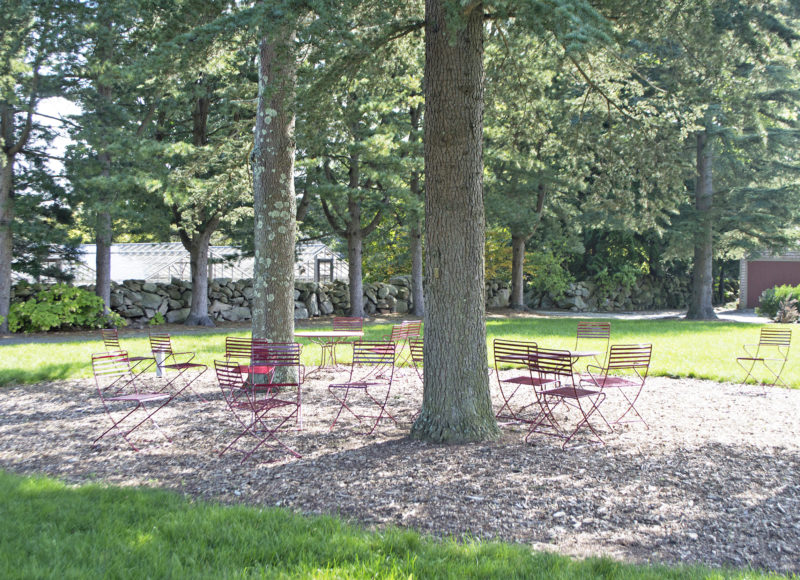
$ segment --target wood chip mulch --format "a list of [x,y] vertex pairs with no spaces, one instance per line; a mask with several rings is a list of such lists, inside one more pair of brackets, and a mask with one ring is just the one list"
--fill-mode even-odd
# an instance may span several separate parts
[[[575,556],[604,555],[630,562],[683,563],[741,567],[800,574],[800,390],[714,383],[709,381],[650,378],[637,406],[651,427],[639,423],[602,431],[606,446],[581,444],[563,451],[557,439],[535,434],[526,445],[524,425],[504,423],[499,441],[446,447],[410,440],[407,436],[421,397],[421,384],[413,370],[400,369],[388,407],[399,424],[384,420],[372,436],[363,435],[350,419],[328,431],[336,408],[326,386],[346,376],[325,371],[305,380],[303,395],[303,430],[284,430],[281,439],[304,456],[300,460],[265,447],[243,464],[238,449],[219,457],[218,452],[236,435],[237,426],[209,370],[196,387],[209,403],[187,392],[155,416],[172,443],[148,424],[131,438],[142,450],[136,453],[119,436],[104,437],[95,448],[90,443],[108,424],[92,380],[72,380],[0,389],[0,468],[19,474],[45,474],[72,484],[99,482],[112,485],[160,487],[216,502],[285,507],[308,514],[337,514],[373,529],[391,525],[413,528],[432,535],[497,539]],[[494,376],[491,382],[498,409],[500,404]],[[610,396],[605,406],[610,411],[615,402]]]

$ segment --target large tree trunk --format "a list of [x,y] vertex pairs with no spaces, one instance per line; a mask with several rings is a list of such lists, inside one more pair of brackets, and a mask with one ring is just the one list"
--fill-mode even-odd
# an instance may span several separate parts
[[8,317],[10,308],[11,286],[11,264],[13,256],[12,245],[12,238],[13,232],[12,228],[14,216],[13,205],[13,174],[14,156],[4,155],[0,167],[0,334],[8,333]]
[[462,442],[492,439],[500,435],[492,409],[487,368],[484,273],[484,211],[482,195],[483,33],[483,11],[480,2],[467,7],[462,21],[445,7],[446,0],[426,0],[425,126],[424,153],[426,164],[426,250],[427,268],[424,360],[425,372],[422,410],[412,429],[412,437],[435,442]]
[[712,305],[713,288],[713,227],[711,211],[713,207],[713,186],[712,177],[713,151],[707,131],[697,133],[697,157],[696,206],[698,214],[698,229],[695,235],[691,299],[687,314],[687,319],[698,320],[713,320],[717,318]]
[[252,163],[253,169],[255,228],[254,235],[255,252],[252,333],[254,338],[265,338],[273,342],[289,342],[294,340],[294,271],[296,203],[294,185],[294,134],[295,118],[292,110],[296,73],[295,57],[293,52],[294,32],[289,32],[271,39],[265,38],[260,42],[259,91]]
[[526,242],[529,236],[518,234],[512,234],[512,277],[511,308],[517,310],[527,310],[524,300],[524,275],[523,277]]

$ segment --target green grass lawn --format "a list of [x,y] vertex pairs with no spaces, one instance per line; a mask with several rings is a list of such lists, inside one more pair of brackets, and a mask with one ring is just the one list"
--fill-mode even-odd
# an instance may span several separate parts
[[602,558],[579,560],[548,553],[534,552],[523,546],[493,542],[437,540],[406,530],[367,531],[330,517],[303,517],[282,509],[227,506],[192,501],[174,493],[156,490],[106,487],[98,485],[68,486],[51,479],[21,477],[0,471],[0,577],[8,579],[25,578],[380,578],[442,578],[611,579],[780,578],[749,571],[717,570],[695,567],[633,566]]
[[[631,343],[644,342],[654,344],[651,374],[659,376],[704,378],[719,381],[738,381],[744,375],[735,361],[742,344],[757,342],[760,326],[756,324],[725,322],[700,322],[677,320],[616,320],[612,323],[612,343]],[[98,331],[96,340],[85,342],[67,342],[0,346],[0,385],[91,376],[89,363],[91,353],[103,350]],[[570,348],[575,344],[576,320],[571,318],[517,318],[513,319],[492,319],[487,322],[487,337],[491,354],[491,343],[494,338],[501,338],[536,341],[543,347]],[[247,333],[221,330],[209,333],[173,335],[174,349],[196,351],[198,361],[213,365],[214,358],[221,358],[224,352],[224,338],[228,333],[246,337]],[[783,376],[788,385],[800,387],[800,372],[795,355],[791,355]],[[122,338],[122,345],[132,354],[146,354],[149,350],[147,338]],[[303,350],[303,363],[309,366],[319,363],[319,346],[300,340],[308,345]],[[365,326],[367,339],[376,339],[390,332],[390,324],[372,325]],[[347,347],[338,349],[346,360]]]

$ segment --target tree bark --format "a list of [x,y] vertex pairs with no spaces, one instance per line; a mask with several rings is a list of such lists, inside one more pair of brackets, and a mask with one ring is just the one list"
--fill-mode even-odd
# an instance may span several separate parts
[[[382,219],[383,213],[383,208],[377,210],[368,225],[362,227],[362,208],[357,194],[360,187],[360,159],[358,154],[352,154],[349,159],[350,165],[349,170],[347,208],[346,215],[342,215],[329,205],[325,198],[321,198],[322,208],[327,220],[335,232],[346,239],[348,248],[349,271],[348,275],[351,316],[364,317],[363,280],[363,240],[375,230]],[[324,169],[327,178],[331,183],[335,183],[335,178],[327,163]]]
[[295,56],[293,50],[294,32],[285,30],[272,38],[263,38],[260,43],[259,78],[259,90],[252,162],[254,191],[254,207],[255,221],[254,240],[255,250],[252,334],[254,338],[264,338],[273,342],[290,342],[294,340],[294,264],[296,221],[296,205],[294,183],[294,160],[295,150],[294,133],[295,119],[293,110],[296,70]]
[[409,234],[412,265],[411,270],[412,298],[413,308],[412,313],[417,316],[424,317],[425,312],[424,303],[423,278],[423,255],[422,232],[421,223],[415,222],[411,227]]
[[347,238],[349,269],[348,279],[351,310],[350,315],[356,317],[364,317],[363,282],[363,239],[361,231],[361,207],[352,195],[348,198],[348,213]]
[[214,327],[215,325],[208,313],[208,253],[211,235],[216,230],[220,220],[219,215],[214,215],[211,219],[198,226],[198,230],[190,235],[184,230],[180,230],[179,234],[183,245],[190,254],[190,267],[192,283],[192,290],[190,312],[184,324],[188,326],[197,326]]
[[524,300],[524,275],[523,277],[526,242],[529,236],[518,234],[512,234],[512,284],[511,301],[510,308],[517,310],[527,310]]
[[[192,231],[188,231],[180,223],[180,211],[176,209],[175,213],[177,218],[181,240],[184,246],[190,254],[190,270],[192,282],[192,295],[189,315],[183,323],[188,326],[197,326],[214,327],[215,325],[208,312],[208,253],[211,236],[218,226],[220,221],[220,216],[215,213],[210,219],[205,220]],[[208,118],[210,111],[210,100],[206,94],[197,98],[192,114],[193,124],[193,146],[202,147],[208,144],[207,132]],[[200,212],[203,217],[207,216],[205,208]]]
[[111,249],[113,238],[111,213],[104,208],[97,212],[95,228],[96,254],[96,275],[95,294],[103,300],[106,312],[110,309],[111,271]]
[[422,410],[412,429],[412,437],[433,442],[463,442],[493,439],[500,435],[492,409],[487,368],[484,273],[484,217],[482,176],[483,92],[483,12],[481,3],[469,5],[458,24],[447,21],[451,14],[444,0],[426,0],[425,127],[424,143],[426,196],[426,262],[427,268],[424,360],[425,372]]
[[[412,265],[411,270],[411,285],[413,309],[412,314],[423,318],[425,313],[424,302],[423,277],[423,266],[422,221],[413,211],[412,216],[413,221],[409,231],[410,249]],[[411,129],[409,139],[412,143],[417,141],[422,106],[410,107]],[[420,183],[419,172],[412,170],[410,182],[410,192],[416,197],[424,200],[424,189]]]
[[713,290],[713,225],[711,212],[713,208],[713,184],[712,180],[713,150],[707,131],[697,132],[697,176],[695,194],[695,202],[698,215],[698,229],[695,235],[691,299],[686,318],[694,320],[717,320],[712,304]]
[[[14,157],[5,153],[0,168],[0,334],[9,333],[8,322],[8,317],[10,309],[11,285],[11,266],[13,255],[12,239],[13,235],[14,204],[13,195],[13,179]],[[5,109],[1,113],[5,116]],[[3,124],[5,128],[5,118]]]

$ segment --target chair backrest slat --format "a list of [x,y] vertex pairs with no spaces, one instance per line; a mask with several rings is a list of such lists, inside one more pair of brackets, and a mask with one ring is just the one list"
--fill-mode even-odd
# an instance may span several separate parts
[[406,338],[416,338],[421,335],[422,323],[421,321],[404,321],[401,325],[405,326],[406,334]]
[[363,331],[363,318],[359,317],[335,317],[333,321],[332,326],[334,331]]
[[571,384],[573,379],[573,364],[571,354],[569,351],[536,348],[536,352],[529,356],[529,368],[541,376],[556,377],[561,377],[567,380],[565,382]]
[[778,329],[767,327],[761,329],[759,343],[761,345],[783,346],[787,347],[790,346],[792,330],[788,330]]
[[233,358],[238,359],[249,359],[253,348],[253,339],[228,336],[225,341],[225,358],[229,359]]
[[422,364],[424,357],[424,340],[420,338],[418,339],[413,339],[409,341],[409,345],[411,354],[412,361],[417,364]]
[[131,374],[128,358],[128,354],[126,351],[119,350],[111,352],[99,353],[92,354],[92,367],[95,378],[104,377],[104,378],[125,376]]
[[101,334],[106,350],[110,352],[114,351],[118,351],[122,350],[119,341],[118,332],[116,328],[112,329],[102,329]]
[[262,343],[253,345],[253,358],[261,363],[267,363],[272,366],[300,366],[301,345],[297,343]]
[[641,368],[649,367],[652,353],[652,344],[630,344],[628,345],[611,345],[607,367],[610,370]]
[[610,323],[606,322],[592,321],[579,321],[577,327],[577,339],[600,339],[605,340],[610,338]]
[[161,352],[166,354],[170,354],[174,351],[172,349],[170,335],[166,333],[150,333],[150,340],[151,350],[154,352]]
[[394,365],[395,347],[394,342],[378,341],[357,341],[353,343],[353,365]]
[[537,351],[537,343],[526,341],[513,341],[501,339],[495,339],[493,342],[493,347],[495,363],[495,367],[498,371],[500,364],[509,364],[517,366],[527,366],[529,357]]
[[238,364],[228,361],[215,360],[214,363],[216,374],[220,385],[229,389],[239,389],[244,387],[244,381]]

